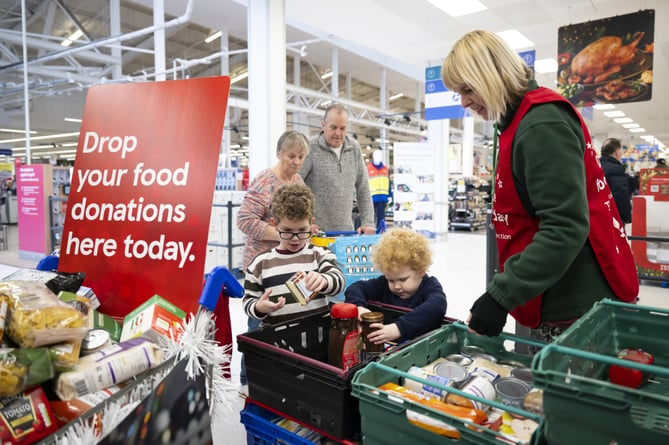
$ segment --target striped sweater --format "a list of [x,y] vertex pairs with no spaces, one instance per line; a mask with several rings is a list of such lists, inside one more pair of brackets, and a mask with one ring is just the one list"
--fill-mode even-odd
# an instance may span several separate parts
[[[242,302],[244,311],[249,317],[262,320],[268,324],[282,323],[303,316],[327,311],[328,305],[327,296],[334,296],[341,292],[345,285],[343,273],[337,266],[336,255],[331,251],[308,243],[301,251],[293,253],[285,253],[275,248],[256,257],[248,266],[244,284],[245,294]],[[325,277],[328,283],[327,287],[305,306],[295,303],[287,303],[293,300],[285,283],[292,275],[300,271],[306,272],[313,271],[318,271]],[[256,314],[254,305],[269,288],[273,291],[270,297],[274,302],[280,296],[288,296],[286,306],[270,314]]]

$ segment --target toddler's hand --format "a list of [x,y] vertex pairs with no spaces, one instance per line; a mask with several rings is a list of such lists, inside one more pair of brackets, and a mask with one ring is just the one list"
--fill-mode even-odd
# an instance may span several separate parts
[[272,292],[271,289],[265,292],[255,304],[255,309],[256,313],[261,314],[267,314],[272,313],[282,308],[285,304],[285,297],[279,297],[276,303],[271,301],[269,298]]

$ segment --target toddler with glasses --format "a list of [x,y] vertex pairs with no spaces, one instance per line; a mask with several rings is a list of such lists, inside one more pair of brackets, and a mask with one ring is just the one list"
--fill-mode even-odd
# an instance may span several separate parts
[[[252,260],[247,268],[244,285],[245,293],[242,304],[246,314],[250,317],[262,320],[267,324],[282,323],[311,314],[327,312],[328,308],[327,296],[335,296],[343,290],[345,281],[342,271],[338,268],[335,254],[330,250],[310,243],[314,209],[314,199],[309,187],[297,184],[292,184],[279,187],[272,197],[271,206],[272,218],[270,223],[276,227],[280,240],[279,245],[268,252],[262,253]],[[304,274],[301,285],[314,294],[305,305],[301,304],[294,298],[286,284],[289,279],[299,272]]]

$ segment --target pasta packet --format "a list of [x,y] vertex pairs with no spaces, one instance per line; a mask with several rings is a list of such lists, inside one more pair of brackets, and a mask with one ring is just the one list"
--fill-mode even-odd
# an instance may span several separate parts
[[26,348],[22,349],[10,348],[0,348],[0,396],[12,396],[18,394],[27,388],[37,385],[54,377],[54,370],[51,361],[49,351],[45,348]]
[[0,285],[0,295],[5,295],[8,299],[8,312],[6,324],[7,335],[16,343],[23,348],[36,347],[68,341],[80,340],[87,332],[86,317],[76,309],[68,304],[61,301],[42,283],[22,281],[2,281]]

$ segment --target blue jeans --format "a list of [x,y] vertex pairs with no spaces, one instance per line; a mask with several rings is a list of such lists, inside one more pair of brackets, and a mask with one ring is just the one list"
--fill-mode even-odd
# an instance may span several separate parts
[[[247,332],[252,332],[257,330],[260,326],[262,320],[252,318],[248,316],[247,323]],[[240,381],[240,385],[246,385],[248,384],[247,380],[245,363],[244,358],[243,353],[241,358]]]

